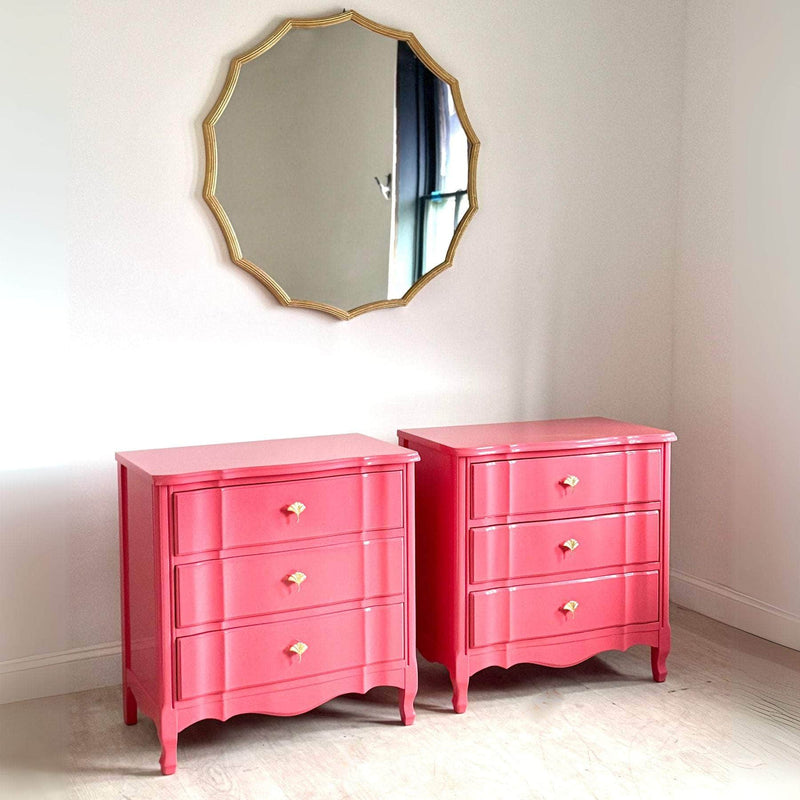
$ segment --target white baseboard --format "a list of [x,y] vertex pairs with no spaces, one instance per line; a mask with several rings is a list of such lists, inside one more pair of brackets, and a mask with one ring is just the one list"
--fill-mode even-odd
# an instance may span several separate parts
[[0,662],[0,704],[79,691],[117,684],[121,682],[121,647],[119,642],[106,643],[49,654],[32,656]]
[[800,651],[800,616],[794,614],[722,585],[701,579],[673,569],[670,573],[670,600],[679,605],[760,637]]

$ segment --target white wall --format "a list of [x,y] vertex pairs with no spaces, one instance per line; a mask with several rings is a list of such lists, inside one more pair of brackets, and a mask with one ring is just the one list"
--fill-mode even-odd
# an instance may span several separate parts
[[683,603],[736,626],[800,649],[800,414],[800,236],[800,5],[794,0],[758,2],[702,2],[688,4],[679,242],[676,283],[673,423],[681,439],[674,452],[672,597]]
[[3,134],[14,138],[2,198],[4,326],[0,516],[0,700],[117,682],[118,605],[115,450],[353,431],[393,440],[395,428],[599,413],[666,427],[670,422],[671,317],[683,61],[683,2],[587,2],[364,0],[357,10],[391,26],[412,30],[441,65],[459,78],[468,113],[482,144],[477,183],[481,209],[465,234],[454,267],[428,285],[407,308],[368,314],[349,322],[280,306],[257,281],[229,262],[218,226],[201,200],[203,159],[200,123],[222,87],[229,58],[267,33],[285,16],[338,11],[303,2],[74,0],[70,20],[60,19],[47,0],[12,0],[10,44],[5,48]]

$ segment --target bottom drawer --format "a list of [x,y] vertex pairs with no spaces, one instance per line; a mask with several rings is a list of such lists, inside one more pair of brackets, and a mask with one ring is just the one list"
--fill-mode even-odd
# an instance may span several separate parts
[[[179,638],[177,642],[178,676],[178,699],[185,699],[312,676],[338,670],[403,659],[405,655],[404,604],[389,605],[304,617],[288,621],[249,626]],[[292,648],[300,643],[305,645],[301,653],[293,652]]]
[[[649,571],[576,580],[514,587],[475,592],[470,595],[470,643],[472,648],[527,639],[582,632],[609,627],[659,621],[659,571]],[[564,608],[570,602],[578,603],[573,612]]]

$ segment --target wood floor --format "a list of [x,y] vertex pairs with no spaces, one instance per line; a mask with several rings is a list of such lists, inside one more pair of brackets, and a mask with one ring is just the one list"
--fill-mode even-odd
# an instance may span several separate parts
[[130,798],[134,800],[185,798],[238,798],[245,800],[452,798],[478,800],[537,798],[776,798],[800,798],[800,654],[676,607],[673,612],[673,647],[666,684],[651,682],[648,648],[635,647],[625,653],[606,653],[570,669],[559,670],[529,665],[484,670],[471,680],[467,714],[455,716],[449,708],[450,686],[443,667],[421,662],[416,724],[407,728],[400,725],[394,689],[376,689],[363,696],[346,696],[300,717],[280,718],[244,714],[225,723],[203,720],[179,735],[177,775],[162,778],[158,770],[159,747],[152,722],[144,717],[132,728],[122,724],[118,687],[0,706],[0,798]]

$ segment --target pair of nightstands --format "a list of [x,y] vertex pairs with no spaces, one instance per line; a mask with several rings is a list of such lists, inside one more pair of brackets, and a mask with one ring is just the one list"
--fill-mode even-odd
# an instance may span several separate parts
[[401,721],[411,724],[417,684],[416,645],[426,659],[443,663],[451,673],[455,711],[466,710],[468,677],[486,666],[531,662],[556,666],[571,665],[604,650],[650,644],[654,679],[663,681],[669,644],[668,606],[669,450],[673,433],[599,418],[399,431],[399,447],[360,434],[118,453],[119,473],[124,714],[127,724],[136,722],[137,706],[155,721],[162,744],[161,771],[175,772],[177,733],[197,720],[253,712],[283,715],[299,714],[338,695],[384,685],[399,687]]

